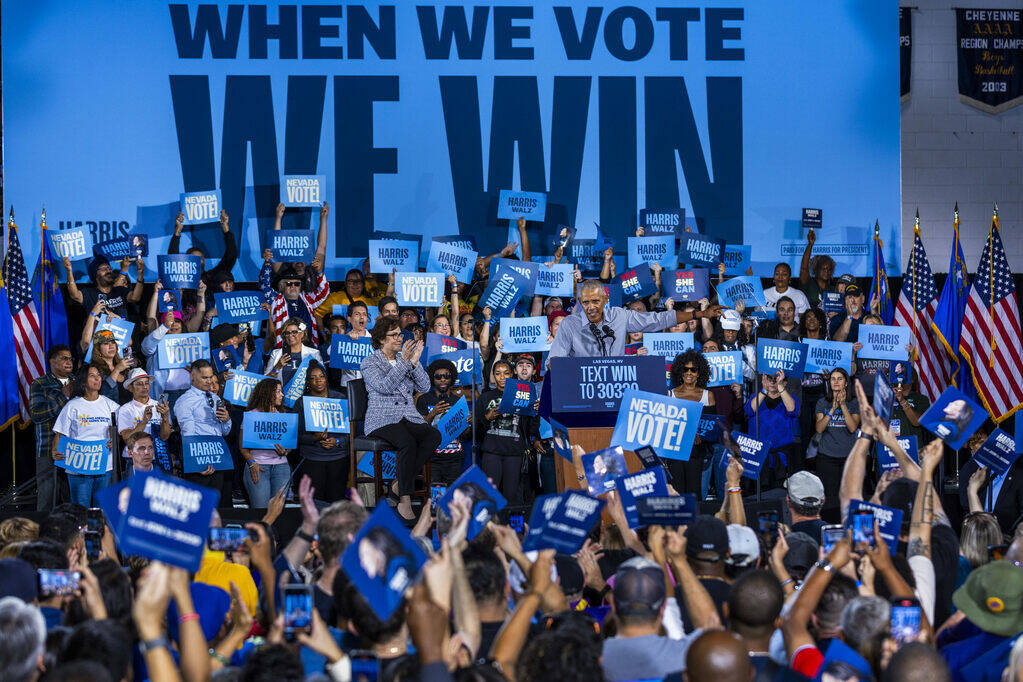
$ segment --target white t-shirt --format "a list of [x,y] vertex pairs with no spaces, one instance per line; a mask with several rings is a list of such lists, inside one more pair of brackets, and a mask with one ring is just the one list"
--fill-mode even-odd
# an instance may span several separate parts
[[774,310],[776,302],[782,297],[788,297],[793,301],[796,310],[797,318],[809,309],[810,305],[804,293],[799,290],[789,286],[784,293],[779,293],[775,286],[764,290],[764,296],[767,302],[766,309]]
[[[158,402],[150,398],[147,403],[141,404],[133,399],[120,407],[117,411],[117,429],[119,433],[126,430],[133,429],[141,422],[146,407],[152,406],[152,415],[145,431],[151,433],[154,426],[158,430],[163,419],[157,410]],[[126,445],[122,451],[122,456],[126,458],[130,457]]]
[[[96,441],[100,440],[105,441],[110,439],[111,414],[117,411],[120,407],[115,402],[101,395],[96,400],[88,401],[83,397],[77,397],[72,399],[63,407],[56,420],[53,429],[54,433],[66,436],[75,440]],[[107,459],[107,471],[112,470],[111,458]]]

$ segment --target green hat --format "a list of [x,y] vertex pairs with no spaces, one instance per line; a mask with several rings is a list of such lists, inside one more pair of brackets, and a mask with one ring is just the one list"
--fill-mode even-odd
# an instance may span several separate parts
[[1002,560],[991,562],[972,571],[965,582],[953,595],[953,603],[972,623],[985,632],[1006,637],[1014,636],[1023,631],[1023,570],[1007,561]]

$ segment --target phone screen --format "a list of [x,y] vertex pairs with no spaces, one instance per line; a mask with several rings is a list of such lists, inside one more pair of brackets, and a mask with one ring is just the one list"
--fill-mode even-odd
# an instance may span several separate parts
[[436,500],[443,496],[446,492],[448,486],[436,485],[432,485],[430,497],[432,501],[436,502]]
[[104,515],[101,509],[97,508],[90,508],[87,512],[87,525],[86,530],[88,531],[102,533],[105,526]]
[[835,544],[845,536],[845,528],[840,525],[831,525],[822,527],[821,532],[821,544],[826,555],[831,550]]
[[765,534],[775,534],[777,530],[778,520],[777,512],[758,512],[758,532]]
[[520,534],[525,532],[524,515],[522,514],[510,514],[508,524],[515,532]]
[[90,531],[86,531],[83,535],[87,553],[87,557],[90,561],[98,559],[102,546],[102,534],[97,532]]
[[350,653],[352,672],[352,682],[376,682],[379,678],[379,660],[370,652],[364,651]]
[[874,515],[872,511],[866,510],[859,510],[852,513],[852,522],[853,540],[854,544],[858,544],[863,543],[870,547],[874,547]]
[[902,599],[893,601],[891,612],[891,635],[899,643],[915,641],[920,631],[921,617],[921,609],[915,600]]
[[73,594],[78,589],[81,576],[80,572],[63,569],[37,569],[38,589],[40,596],[63,596]]
[[285,587],[284,596],[284,627],[286,636],[293,637],[296,632],[307,632],[311,631],[312,621],[313,597],[312,586],[306,585],[290,585]]
[[219,551],[231,553],[240,550],[243,545],[245,540],[249,537],[249,533],[247,529],[239,527],[231,527],[215,528],[209,528],[208,535],[208,548],[213,551]]

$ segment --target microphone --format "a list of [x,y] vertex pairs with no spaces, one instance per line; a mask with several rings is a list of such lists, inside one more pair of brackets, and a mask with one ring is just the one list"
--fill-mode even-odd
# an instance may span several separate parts
[[596,324],[590,321],[589,325],[589,329],[595,338],[601,349],[602,356],[606,356],[606,351],[603,338]]
[[616,338],[613,329],[607,324],[603,324],[602,331],[604,332],[605,338],[609,338],[613,340]]

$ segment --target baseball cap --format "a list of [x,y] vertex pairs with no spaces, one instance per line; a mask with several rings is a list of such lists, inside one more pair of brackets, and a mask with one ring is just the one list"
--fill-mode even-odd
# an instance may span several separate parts
[[130,371],[128,376],[122,384],[125,390],[130,390],[131,383],[140,378],[149,378],[149,376],[142,368],[135,368]]
[[555,564],[557,572],[559,585],[563,593],[567,595],[575,594],[582,591],[584,587],[584,576],[581,568],[577,560],[573,556],[565,554],[555,554]]
[[98,269],[103,265],[109,265],[109,261],[105,256],[97,255],[87,264],[87,269],[90,279],[94,281],[96,280]]
[[528,362],[535,367],[536,365],[536,361],[532,354],[528,353],[521,353],[515,357],[514,364],[518,365],[517,364],[521,362]]
[[616,571],[613,590],[615,610],[620,614],[656,614],[666,599],[663,570],[654,562],[644,557],[635,557],[623,563]]
[[31,564],[21,559],[15,558],[0,559],[0,598],[14,596],[29,604],[37,599],[36,573]]
[[[686,552],[688,556],[711,561],[721,561],[727,556],[729,549],[729,537],[727,528],[724,522],[711,515],[701,514],[694,519],[693,523],[688,526],[685,533],[687,540]],[[716,557],[711,559],[706,556],[711,553]]]
[[562,309],[561,309],[550,312],[547,316],[549,327],[554,319],[558,317],[567,317],[568,313]]
[[730,565],[740,567],[753,566],[760,554],[760,544],[753,529],[747,526],[738,524],[728,524],[727,530],[730,555],[725,561]]
[[808,534],[801,532],[794,532],[784,536],[789,549],[783,560],[784,566],[790,571],[796,570],[805,573],[813,566],[818,559],[819,553],[819,543]]
[[720,319],[722,329],[727,330],[738,331],[741,326],[741,315],[735,310],[728,309],[723,311]]
[[990,562],[975,569],[971,572],[963,585],[953,593],[953,604],[963,612],[968,620],[985,632],[1006,637],[1014,636],[1023,630],[1023,570],[1004,560]]
[[855,283],[855,277],[851,274],[846,273],[838,277],[836,281],[839,284],[844,284],[849,285]]
[[863,293],[859,286],[855,284],[850,284],[846,286],[844,294],[845,297],[854,296],[859,296],[863,295]]
[[813,507],[822,506],[825,500],[825,491],[821,479],[814,474],[806,471],[797,471],[786,480],[784,485],[792,502],[799,505]]

